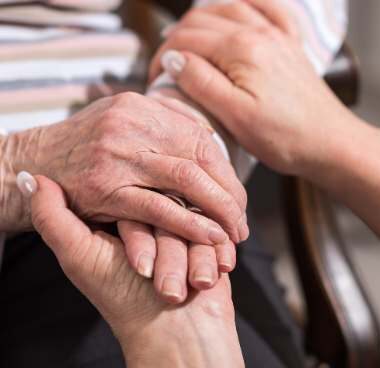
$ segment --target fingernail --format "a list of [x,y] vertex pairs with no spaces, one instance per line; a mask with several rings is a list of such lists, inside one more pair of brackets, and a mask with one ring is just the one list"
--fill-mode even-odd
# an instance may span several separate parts
[[194,277],[194,281],[205,286],[210,286],[213,282],[213,278],[214,274],[212,269],[210,266],[206,265],[202,265],[195,270]]
[[181,300],[182,296],[182,286],[180,282],[177,277],[169,276],[168,276],[164,278],[162,285],[162,294],[171,299],[173,299],[173,301],[177,301]]
[[150,278],[153,276],[154,262],[154,258],[150,255],[145,253],[139,256],[137,271],[141,276],[148,278]]
[[225,253],[221,255],[220,255],[218,259],[218,266],[220,271],[223,272],[229,272],[232,270],[233,266],[233,262],[229,254]]
[[247,240],[249,236],[249,228],[247,224],[247,217],[245,213],[240,220],[239,231],[240,240],[241,242]]
[[226,233],[221,229],[216,227],[212,227],[209,232],[209,240],[214,244],[218,244],[223,243],[228,240],[228,237]]
[[172,77],[177,77],[183,70],[186,64],[186,59],[184,55],[177,51],[173,50],[168,50],[162,55],[161,60],[161,64],[164,70],[169,73]]
[[18,187],[22,194],[26,197],[31,197],[37,190],[38,185],[35,179],[32,175],[25,171],[21,171],[17,176],[16,181]]
[[171,23],[173,24],[170,24],[163,28],[160,34],[161,36],[161,38],[166,39],[175,28],[176,27],[176,23]]

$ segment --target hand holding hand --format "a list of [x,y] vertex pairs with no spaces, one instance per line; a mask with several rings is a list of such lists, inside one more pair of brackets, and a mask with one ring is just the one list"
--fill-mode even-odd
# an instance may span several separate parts
[[[345,123],[338,124],[349,119],[347,112],[324,83],[316,74],[304,54],[296,29],[290,29],[291,19],[281,10],[275,14],[270,1],[252,0],[243,2],[200,8],[185,16],[170,33],[167,40],[156,56],[151,69],[152,78],[156,75],[162,66],[175,78],[183,91],[221,121],[239,143],[262,161],[280,172],[291,174],[304,174],[308,161],[323,162],[330,153],[333,140],[343,132]],[[337,121],[334,127],[324,122]]]
[[[231,166],[226,160],[211,135],[194,121],[170,110],[150,99],[133,93],[127,93],[99,100],[62,123],[10,135],[7,150],[14,150],[16,154],[12,166],[14,172],[25,170],[33,173],[46,175],[60,184],[67,194],[71,208],[82,218],[88,221],[109,222],[126,219],[143,222],[172,232],[186,239],[211,245],[226,241],[229,237],[235,242],[239,242],[245,226],[245,193]],[[204,216],[187,211],[161,193],[171,191],[186,198],[191,203],[203,210]]]
[[[151,282],[137,275],[128,264],[122,242],[117,238],[103,232],[92,232],[67,206],[67,202],[63,192],[59,186],[45,177],[39,176],[34,179],[30,176],[26,183],[31,195],[31,207],[33,224],[57,257],[65,273],[71,280],[91,301],[109,323],[121,344],[129,366],[164,367],[179,363],[178,360],[188,362],[188,367],[244,367],[236,332],[230,286],[228,278],[225,274],[213,289],[205,292],[192,292],[187,303],[179,307],[174,307],[164,303],[156,296]],[[157,231],[158,241],[175,248],[183,246],[179,240],[163,231]]]

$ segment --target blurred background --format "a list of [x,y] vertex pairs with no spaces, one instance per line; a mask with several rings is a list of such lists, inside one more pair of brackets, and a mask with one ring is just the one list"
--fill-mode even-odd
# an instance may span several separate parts
[[350,44],[354,49],[357,54],[361,64],[362,92],[361,101],[357,110],[359,114],[374,123],[380,124],[380,106],[379,101],[380,93],[380,70],[379,66],[380,54],[380,22],[377,20],[380,13],[380,2],[377,0],[366,0],[364,1],[350,0],[350,23],[348,40]]

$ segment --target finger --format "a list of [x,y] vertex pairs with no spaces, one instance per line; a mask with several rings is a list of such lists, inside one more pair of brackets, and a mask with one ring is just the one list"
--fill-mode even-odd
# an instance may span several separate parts
[[[214,220],[234,239],[240,239],[240,235],[235,232],[239,231],[237,225],[242,219],[243,213],[235,198],[214,180],[201,168],[192,161],[175,158],[147,152],[142,154],[143,170],[149,173],[149,178],[145,185],[154,188],[159,186],[160,190],[173,192],[187,199],[188,202],[202,210],[205,216]],[[227,174],[224,171],[222,179],[224,181]]]
[[122,220],[126,219],[149,224],[173,233],[183,238],[212,245],[226,241],[229,237],[218,224],[211,220],[201,215],[192,212],[182,207],[170,199],[163,195],[149,190],[135,187],[126,187],[115,192],[103,211],[110,214],[118,220]]
[[161,59],[162,61],[162,55],[168,50],[174,49],[180,51],[189,51],[199,55],[207,59],[212,58],[215,54],[215,50],[219,47],[223,40],[223,36],[218,32],[210,30],[191,28],[184,28],[173,31],[170,38],[161,46],[153,58],[150,66],[149,75],[149,80],[152,81],[159,75],[162,70]]
[[89,245],[92,235],[88,227],[81,221],[68,209],[65,197],[63,191],[57,184],[45,177],[41,176],[35,176],[38,185],[38,189],[31,199],[31,209],[32,221],[36,231],[40,233],[45,242],[49,245],[61,263],[65,263],[65,261],[73,258],[80,248],[83,252]]
[[230,3],[221,5],[212,5],[207,8],[207,12],[223,18],[241,26],[247,26],[256,30],[265,29],[271,25],[269,19],[262,14],[259,10],[245,2],[238,1]]
[[[237,177],[235,171],[230,163],[225,158],[219,147],[211,147],[216,145],[212,137],[213,142],[205,142],[203,145],[208,147],[202,151],[210,151],[208,160],[197,160],[199,167],[195,165],[200,171],[205,172],[207,177],[225,192],[227,196],[234,199],[241,212],[237,221],[232,220],[234,217],[229,209],[231,206],[226,203],[221,217],[208,210],[209,205],[222,209],[222,202],[221,198],[217,198],[217,203],[210,198],[216,195],[204,196],[202,191],[195,191],[196,196],[202,195],[208,208],[202,204],[197,204],[198,209],[202,207],[203,212],[207,212],[207,215],[223,225],[223,227],[228,226],[231,232],[236,230],[236,224],[244,223],[242,226],[238,225],[239,233],[245,229],[240,230],[240,227],[244,227],[246,222],[242,215],[246,212],[247,198],[246,191]],[[166,106],[186,115],[190,118],[195,119],[207,129],[209,124],[205,117],[192,108],[176,99],[169,98],[159,95],[154,97]],[[171,170],[164,169],[158,164],[149,166],[156,168],[161,167],[159,175],[152,175],[156,178],[162,174]],[[186,191],[183,191],[189,202],[195,205],[196,199],[192,198],[191,196],[187,197]],[[183,188],[175,189],[172,185],[166,189],[176,190],[181,193]],[[173,182],[173,174],[166,181],[170,183]],[[186,189],[190,189],[194,192],[195,187],[189,186],[185,186]],[[245,235],[241,235],[240,241],[246,240]],[[167,158],[165,158],[164,166],[168,166]],[[193,179],[197,175],[191,175]],[[228,222],[224,222],[226,218]]]
[[287,10],[282,1],[276,0],[266,1],[268,0],[243,0],[248,4],[255,7],[260,11],[276,26],[293,37],[298,38],[300,37],[300,33],[297,24],[297,22],[293,14]]
[[214,286],[218,279],[218,268],[216,255],[215,248],[207,245],[193,243],[189,245],[188,258],[189,256],[189,282],[191,286],[198,290],[203,290],[211,288]]
[[[211,151],[206,160],[200,159],[195,161],[216,181],[228,192],[234,196],[243,212],[245,211],[247,199],[245,191],[237,177],[234,169],[226,160],[214,138],[209,140],[208,145],[199,145],[204,151],[208,150]],[[162,52],[172,45],[177,46],[181,49],[186,45],[185,49],[187,49],[206,58],[212,58],[214,55],[213,50],[217,48],[221,39],[219,35],[214,32],[195,30],[197,29],[185,29],[171,38],[169,42],[163,46],[162,50],[158,52],[152,65],[152,73],[155,74],[155,69],[160,70],[153,64],[162,62],[159,59]],[[222,93],[225,91],[212,91]],[[203,98],[208,98],[208,96],[203,95]],[[200,100],[198,97],[197,101],[199,104]],[[169,50],[166,54],[170,54]],[[201,82],[198,77],[198,82]]]
[[236,266],[236,246],[230,241],[227,242],[222,244],[216,245],[215,244],[215,249],[218,267],[219,272],[224,273],[228,273],[233,271]]
[[150,279],[153,275],[154,264],[156,256],[156,243],[150,226],[133,221],[124,220],[118,222],[118,228],[119,234],[124,243],[128,260],[133,269],[142,276]]
[[181,28],[195,28],[211,30],[215,31],[222,34],[230,33],[236,31],[237,28],[242,26],[234,21],[232,21],[226,17],[222,17],[216,12],[209,11],[210,6],[207,8],[195,8],[189,11],[174,27],[171,31],[169,37],[177,30]]
[[175,236],[162,230],[156,230],[157,254],[154,273],[154,282],[155,288],[160,296],[169,303],[176,304],[183,302],[187,296],[187,266],[188,262],[187,255],[188,248],[186,242]]
[[[229,130],[231,134],[238,138],[239,142],[244,142],[244,131],[240,124],[235,123],[240,120],[245,121],[247,116],[255,107],[255,96],[250,95],[240,88],[236,86],[218,69],[213,66],[206,60],[199,56],[189,52],[181,52],[171,51],[171,57],[181,58],[183,66],[182,71],[173,71],[170,67],[166,67],[166,71],[174,77],[178,85],[188,96],[212,114],[219,120],[222,121],[224,126]],[[254,120],[250,129],[254,129]],[[239,109],[233,108],[239,105]]]

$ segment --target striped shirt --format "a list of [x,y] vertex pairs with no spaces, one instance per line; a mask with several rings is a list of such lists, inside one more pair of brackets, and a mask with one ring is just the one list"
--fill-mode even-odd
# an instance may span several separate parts
[[[122,0],[0,0],[0,131],[13,132],[44,124],[50,124],[64,119],[96,99],[123,91],[144,91],[145,81],[148,60],[145,46],[138,36],[130,31],[122,28],[121,18],[115,12]],[[346,0],[282,0],[285,6],[294,13],[302,31],[306,53],[320,75],[324,74],[345,37],[347,21]],[[252,159],[237,147],[226,144],[237,169],[242,168],[240,175],[244,179],[252,165]],[[194,0],[196,6],[212,3],[222,2],[226,0]],[[167,82],[167,76],[154,85],[159,90],[161,81]],[[227,141],[229,137],[222,137]]]
[[[113,12],[120,4],[121,0],[47,0],[38,2],[30,0],[0,0],[0,127],[10,132],[35,126],[60,121],[97,98],[118,92],[128,90],[142,91],[144,87],[147,60],[143,44],[137,35],[122,28],[119,16]],[[326,70],[345,36],[347,16],[345,0],[282,0],[285,6],[294,13],[303,33],[306,52],[318,72],[322,75]],[[196,0],[197,5],[224,0]]]

